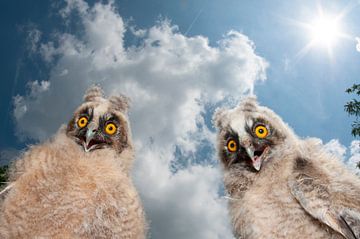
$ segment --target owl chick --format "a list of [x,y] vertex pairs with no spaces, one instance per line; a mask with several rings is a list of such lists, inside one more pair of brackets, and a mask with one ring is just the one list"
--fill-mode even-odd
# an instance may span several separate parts
[[53,138],[42,144],[32,147],[19,159],[15,162],[10,174],[11,186],[7,191],[0,210],[0,238],[101,238],[144,239],[146,232],[146,225],[142,206],[129,174],[134,154],[127,114],[128,104],[127,98],[122,96],[115,96],[105,99],[100,88],[96,86],[89,89],[84,98],[84,102],[75,112],[73,117],[67,126],[63,126]]
[[214,122],[218,129],[218,150],[224,173],[224,184],[229,197],[229,209],[234,233],[237,238],[251,239],[256,238],[289,238],[293,239],[302,238],[344,238],[351,239],[360,238],[360,179],[347,170],[339,159],[325,152],[320,142],[313,139],[300,139],[282,119],[271,110],[263,106],[259,106],[255,98],[248,97],[238,107],[228,110],[219,108],[214,115]]

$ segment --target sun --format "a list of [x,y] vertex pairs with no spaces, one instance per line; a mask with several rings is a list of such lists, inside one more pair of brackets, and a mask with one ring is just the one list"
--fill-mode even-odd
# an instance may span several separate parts
[[306,55],[311,51],[317,49],[322,49],[326,51],[330,59],[332,60],[336,59],[334,55],[336,46],[338,44],[344,39],[350,40],[353,38],[346,33],[345,34],[343,20],[348,11],[352,10],[352,6],[347,7],[342,10],[336,14],[324,11],[322,7],[319,4],[317,13],[311,20],[305,21],[301,21],[290,19],[290,22],[294,24],[294,25],[303,29],[305,34],[303,34],[308,40],[307,44],[297,52],[295,56],[295,60],[298,61]]
[[334,47],[337,41],[341,36],[341,32],[340,23],[338,19],[334,16],[328,16],[322,15],[317,18],[311,23],[309,25],[309,31],[311,39],[312,44],[315,45],[322,47],[330,48]]

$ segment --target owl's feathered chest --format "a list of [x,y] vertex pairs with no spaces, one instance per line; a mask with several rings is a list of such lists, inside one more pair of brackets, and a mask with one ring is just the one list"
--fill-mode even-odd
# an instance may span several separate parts
[[47,143],[34,147],[26,153],[22,159],[18,161],[15,167],[16,180],[13,187],[5,199],[3,206],[3,216],[0,220],[2,224],[0,231],[5,238],[11,237],[16,234],[24,238],[43,237],[54,237],[59,234],[65,237],[79,237],[120,238],[125,235],[133,235],[128,238],[143,238],[145,229],[144,215],[139,198],[130,178],[124,170],[124,166],[119,162],[122,158],[105,151],[90,155],[85,153],[74,143],[62,138],[62,141]]
[[[229,212],[231,217],[235,235],[241,238],[328,238],[329,234],[324,230],[318,231],[320,225],[318,221],[308,216],[296,199],[292,195],[288,186],[287,168],[281,168],[283,174],[279,174],[276,170],[272,171],[263,170],[260,174],[253,175],[248,173],[230,172],[225,173],[225,185],[229,193]],[[305,231],[303,225],[310,225]],[[287,228],[295,228],[295,230],[287,230]]]

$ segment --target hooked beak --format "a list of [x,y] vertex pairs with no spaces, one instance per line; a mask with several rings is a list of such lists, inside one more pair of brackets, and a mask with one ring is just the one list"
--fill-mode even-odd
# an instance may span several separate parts
[[85,141],[82,142],[82,145],[85,151],[85,152],[89,152],[94,149],[98,147],[99,145],[103,143],[104,142],[95,139],[96,133],[97,131],[95,126],[93,125],[89,125],[88,129],[85,136]]
[[246,152],[248,156],[251,160],[251,164],[256,171],[260,171],[262,165],[267,154],[269,150],[269,147],[254,149],[254,147],[250,145],[248,146],[244,146]]
[[265,145],[254,145],[251,141],[250,139],[243,139],[240,143],[240,157],[250,163],[253,168],[258,172],[259,172],[264,161],[270,150],[270,147]]

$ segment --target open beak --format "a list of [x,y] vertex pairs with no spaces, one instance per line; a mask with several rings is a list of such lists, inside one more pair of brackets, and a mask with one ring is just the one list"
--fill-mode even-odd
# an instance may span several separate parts
[[266,147],[262,149],[255,149],[251,146],[247,146],[249,147],[245,147],[246,152],[249,157],[251,160],[251,164],[256,171],[260,171],[261,167],[263,163],[267,153],[269,149],[269,147]]
[[99,141],[95,139],[96,137],[96,130],[95,126],[91,125],[89,125],[88,129],[85,136],[85,141],[82,142],[82,145],[85,151],[85,152],[89,152],[94,149],[98,147],[102,142]]
[[254,155],[254,150],[251,148],[247,147],[246,150],[247,153],[251,160],[252,165],[258,172],[261,168],[262,162],[263,161],[262,158]]

